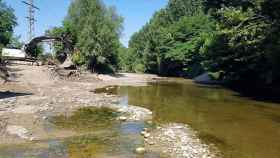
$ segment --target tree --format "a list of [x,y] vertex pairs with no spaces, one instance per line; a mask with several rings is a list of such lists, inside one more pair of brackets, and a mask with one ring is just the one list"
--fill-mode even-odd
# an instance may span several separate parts
[[[279,24],[277,20],[279,16],[275,7],[279,6],[279,1],[259,1],[242,1],[228,1],[221,6],[211,6],[215,11],[210,13],[215,17],[218,23],[217,31],[215,33],[213,37],[205,46],[204,54],[206,55],[204,63],[207,67],[209,71],[220,72],[222,75],[224,80],[233,81],[238,81],[259,84],[271,83],[279,78],[278,70],[280,65],[279,50],[280,52],[279,41]],[[271,10],[273,8],[276,10]]]
[[204,0],[203,4],[206,12],[214,13],[216,12],[220,9],[226,7],[241,7],[245,10],[249,8],[257,8],[257,5],[255,4],[259,4],[262,0]]
[[86,63],[87,67],[92,71],[100,72],[109,71],[113,71],[117,64],[117,51],[120,46],[119,37],[121,33],[122,23],[123,19],[118,15],[113,7],[107,8],[101,1],[97,0],[77,0],[72,2],[68,12],[68,14],[64,22],[64,26],[69,30],[76,39],[76,43],[75,46],[79,53],[82,58],[79,59],[86,61],[78,61],[81,63]]
[[14,14],[13,9],[9,7],[1,0],[0,1],[0,50],[5,46],[10,43],[11,39],[12,39],[13,31],[14,27],[17,25],[16,18]]
[[14,48],[21,49],[24,45],[24,43],[20,41],[20,36],[12,36],[12,37],[9,44],[6,46],[10,48]]
[[[153,18],[138,32],[133,35],[130,41],[129,47],[134,53],[137,60],[134,60],[141,64],[145,72],[154,73],[162,75],[180,75],[193,77],[193,75],[187,74],[192,71],[185,71],[189,65],[187,64],[189,60],[194,61],[189,57],[200,56],[198,51],[200,46],[197,38],[192,38],[200,35],[200,32],[205,31],[210,31],[213,27],[210,18],[203,13],[202,0],[170,0],[166,8],[164,8],[154,14]],[[191,66],[188,70],[192,70]]]
[[171,48],[164,58],[168,61],[165,68],[168,72],[168,74],[172,74],[172,72],[178,75],[185,76],[192,78],[197,76],[204,72],[205,70],[201,63],[204,59],[200,52],[203,46],[205,38],[208,36],[208,33],[213,31],[215,27],[215,22],[206,15],[203,14],[190,17],[186,17],[182,18],[176,23],[169,28],[173,38],[174,42]]
[[150,21],[136,33],[132,37],[129,43],[129,48],[130,52],[123,60],[129,60],[130,62],[121,61],[130,65],[131,69],[135,71],[136,65],[141,68],[142,72],[156,73],[162,75],[186,76],[192,78],[204,72],[215,74],[216,78],[226,81],[235,82],[242,82],[261,85],[266,84],[279,83],[280,75],[279,69],[280,65],[280,13],[279,9],[280,5],[280,1],[276,0],[191,0],[169,0],[167,7],[156,12]]
[[[47,30],[46,29],[45,35],[47,36],[56,37],[60,37],[66,32],[64,27],[55,27],[51,28]],[[55,55],[59,55],[63,50],[63,44],[60,42],[54,41],[54,45],[53,45],[55,53],[57,54]]]

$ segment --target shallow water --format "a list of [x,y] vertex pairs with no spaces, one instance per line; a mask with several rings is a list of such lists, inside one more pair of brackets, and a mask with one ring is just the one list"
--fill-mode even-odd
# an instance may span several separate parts
[[198,132],[203,141],[216,144],[222,152],[225,158],[280,158],[280,104],[256,101],[245,97],[241,97],[238,93],[219,87],[208,87],[196,84],[191,81],[178,79],[176,82],[164,82],[152,83],[144,87],[121,87],[117,90],[120,96],[121,94],[123,103],[141,106],[148,108],[154,112],[154,121],[161,123],[172,122],[189,124]]
[[107,108],[82,108],[68,115],[62,115],[56,116],[50,119],[46,126],[46,127],[50,132],[54,129],[58,130],[60,129],[74,131],[77,136],[74,136],[63,139],[45,140],[38,141],[34,143],[30,143],[18,145],[6,146],[0,146],[0,158],[112,158],[163,158],[164,156],[159,153],[147,152],[142,155],[138,155],[134,152],[137,147],[142,147],[144,143],[142,138],[139,133],[146,127],[149,127],[143,122],[120,122],[115,119],[119,116],[119,113]]
[[[243,97],[238,93],[219,87],[209,87],[196,84],[189,80],[177,79],[173,79],[169,82],[166,81],[151,83],[147,86],[140,87],[124,86],[120,87],[116,86],[111,86],[96,90],[95,93],[101,93],[118,94],[121,98],[120,104],[124,105],[128,104],[142,106],[148,108],[153,111],[155,123],[164,123],[173,122],[190,124],[198,133],[201,139],[207,143],[216,144],[226,158],[280,158],[280,104],[274,103],[262,102]],[[135,148],[143,145],[143,140],[139,134],[142,129],[148,125],[143,122],[127,122],[123,123],[114,121],[117,114],[107,109],[100,112],[94,110],[84,109],[76,112],[72,115],[68,117],[62,116],[55,117],[49,128],[60,128],[72,130],[78,132],[78,136],[72,137],[65,139],[39,141],[35,143],[12,146],[0,147],[0,158],[52,158],[56,157],[67,158],[108,158],[112,157],[117,158],[160,158],[165,156],[156,153],[147,153],[144,155],[137,155],[133,152]],[[106,126],[103,126],[104,118]]]

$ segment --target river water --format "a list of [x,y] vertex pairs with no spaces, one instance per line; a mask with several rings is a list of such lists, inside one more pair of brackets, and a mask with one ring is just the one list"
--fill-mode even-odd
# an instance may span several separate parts
[[142,106],[152,110],[154,114],[154,121],[160,123],[165,123],[172,122],[189,124],[193,128],[198,131],[200,138],[207,143],[212,143],[216,144],[223,154],[225,158],[280,158],[280,104],[275,103],[263,102],[240,96],[238,93],[219,87],[211,87],[195,84],[189,80],[179,80],[170,82],[162,82],[152,83],[144,87],[120,87],[117,92],[123,97],[122,101],[128,104]]
[[[200,138],[206,143],[215,144],[222,153],[224,158],[280,158],[280,104],[276,103],[259,101],[244,97],[238,93],[221,87],[212,87],[196,84],[190,80],[178,79],[170,79],[170,81],[165,81],[150,83],[146,86],[137,87],[129,86],[116,87],[109,90],[111,94],[118,94],[121,98],[120,104],[124,105],[135,105],[144,107],[153,111],[153,122],[160,124],[169,123],[182,123],[189,124],[192,128],[198,132]],[[99,130],[95,127],[94,118],[89,110],[82,110],[87,113],[78,113],[69,119],[60,119],[59,127],[54,126],[54,128],[68,128],[72,130],[74,126],[80,133],[78,136],[60,140],[46,140],[32,144],[4,147],[0,148],[0,158],[51,158],[55,157],[70,158],[88,158],[92,157],[103,158],[113,157],[124,158],[160,158],[165,157],[157,153],[150,153],[140,156],[133,152],[135,148],[143,145],[143,141],[139,134],[142,129],[148,125],[143,122],[129,122],[123,123],[117,122],[107,122],[109,125]],[[108,92],[105,87],[96,91],[101,93]],[[90,114],[88,117],[84,114]]]

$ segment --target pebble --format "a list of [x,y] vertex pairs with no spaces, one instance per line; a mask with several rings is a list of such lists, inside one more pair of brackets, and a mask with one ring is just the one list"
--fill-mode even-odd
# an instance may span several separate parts
[[144,136],[146,133],[146,131],[141,131],[141,135]]
[[150,134],[149,133],[145,133],[144,136],[144,138],[149,138],[150,136]]
[[155,143],[151,141],[148,141],[149,146],[150,145],[154,145]]
[[138,154],[144,154],[146,151],[146,149],[142,147],[137,147],[139,148],[136,148],[135,152]]
[[29,139],[30,141],[34,141],[36,139],[34,137],[30,137]]
[[127,117],[122,116],[118,118],[120,119],[118,120],[122,121],[126,121],[127,119]]

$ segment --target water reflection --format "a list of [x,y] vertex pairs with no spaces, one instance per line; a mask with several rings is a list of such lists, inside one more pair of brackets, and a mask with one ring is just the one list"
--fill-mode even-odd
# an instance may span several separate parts
[[154,113],[154,121],[162,123],[171,122],[185,123],[189,124],[200,133],[201,138],[205,141],[217,144],[224,154],[226,158],[250,158],[262,158],[266,157],[273,158],[278,158],[280,154],[280,126],[279,122],[280,114],[280,108],[279,104],[255,101],[244,97],[238,97],[238,93],[224,89],[220,87],[206,87],[192,83],[191,81],[181,80],[174,82],[166,82],[152,83],[148,86],[144,87],[120,87],[119,94],[127,98],[129,104],[142,106],[151,109]]

